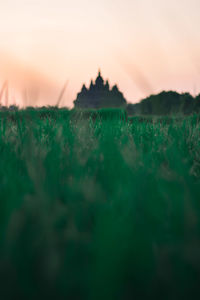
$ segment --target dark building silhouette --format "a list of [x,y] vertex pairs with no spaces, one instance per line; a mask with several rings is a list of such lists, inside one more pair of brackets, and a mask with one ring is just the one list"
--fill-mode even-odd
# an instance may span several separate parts
[[115,107],[122,107],[126,105],[126,101],[123,95],[119,90],[116,84],[111,89],[107,80],[105,83],[101,75],[101,74],[100,70],[94,84],[92,80],[91,81],[90,85],[88,90],[84,84],[83,86],[80,93],[79,92],[76,99],[74,102],[75,108],[94,108]]

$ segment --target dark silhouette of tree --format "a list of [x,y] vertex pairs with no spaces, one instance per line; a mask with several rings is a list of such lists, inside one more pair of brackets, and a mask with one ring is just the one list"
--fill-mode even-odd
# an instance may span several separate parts
[[199,111],[200,113],[200,94],[197,96],[196,97],[194,103],[194,112],[198,113]]
[[185,93],[181,95],[182,107],[182,109],[183,113],[187,115],[193,113],[195,109],[195,101],[193,97],[188,93]]
[[76,99],[74,102],[75,108],[94,108],[99,109],[97,108],[112,107],[125,107],[126,105],[126,101],[122,93],[121,93],[116,84],[111,90],[110,88],[108,80],[104,83],[104,81],[101,75],[101,74],[100,70],[94,84],[92,80],[91,81],[90,85],[88,90],[84,84],[83,86],[80,93],[79,92]]
[[179,93],[172,91],[164,91],[156,95],[152,95],[144,99],[140,103],[134,104],[127,104],[127,111],[129,115],[133,114],[144,115],[166,115],[181,114],[188,115],[194,113],[200,112],[200,95],[194,98],[188,93],[179,94]]

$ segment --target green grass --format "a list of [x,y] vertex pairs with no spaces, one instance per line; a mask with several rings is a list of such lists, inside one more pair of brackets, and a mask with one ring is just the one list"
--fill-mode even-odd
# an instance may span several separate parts
[[59,111],[31,111],[0,112],[0,299],[95,299],[118,300],[141,299],[199,299],[200,257],[200,130],[199,115],[182,119],[134,117],[128,120],[125,113],[117,111],[89,112],[86,116],[79,112]]

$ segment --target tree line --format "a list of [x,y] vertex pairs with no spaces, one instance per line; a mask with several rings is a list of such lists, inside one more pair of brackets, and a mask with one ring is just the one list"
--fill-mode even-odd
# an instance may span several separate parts
[[[160,93],[155,95],[151,95],[137,103],[133,104],[131,103],[127,103],[122,94],[114,87],[108,95],[110,97],[103,97],[99,99],[102,101],[96,101],[92,102],[92,105],[88,105],[88,97],[84,99],[84,94],[82,90],[82,100],[80,105],[79,99],[80,96],[77,97],[79,104],[72,109],[90,109],[113,108],[120,107],[126,110],[129,115],[157,115],[161,116],[170,115],[188,115],[196,113],[200,113],[200,94],[195,97],[188,93],[180,93],[173,91],[164,91]],[[56,106],[49,106],[45,107],[26,107],[26,110],[47,110],[50,112],[54,110],[66,110],[67,108],[60,109]],[[0,106],[0,111],[15,111],[19,109],[16,105],[11,105],[10,107],[4,106]]]
[[167,115],[180,114],[187,115],[200,112],[200,94],[195,97],[188,93],[183,93],[181,94],[177,92],[171,91],[164,91],[156,95],[152,95],[142,100],[138,103],[134,104],[127,104],[127,111],[129,115]]

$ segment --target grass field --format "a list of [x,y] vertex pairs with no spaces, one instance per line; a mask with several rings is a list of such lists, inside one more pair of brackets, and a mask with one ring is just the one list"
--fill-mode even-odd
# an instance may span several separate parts
[[0,299],[68,299],[72,300],[87,299],[123,300],[136,299],[199,299],[200,261],[200,124],[199,117],[195,115],[184,119],[135,117],[128,119],[123,111],[105,111],[87,113],[63,111],[36,111],[0,112]]

